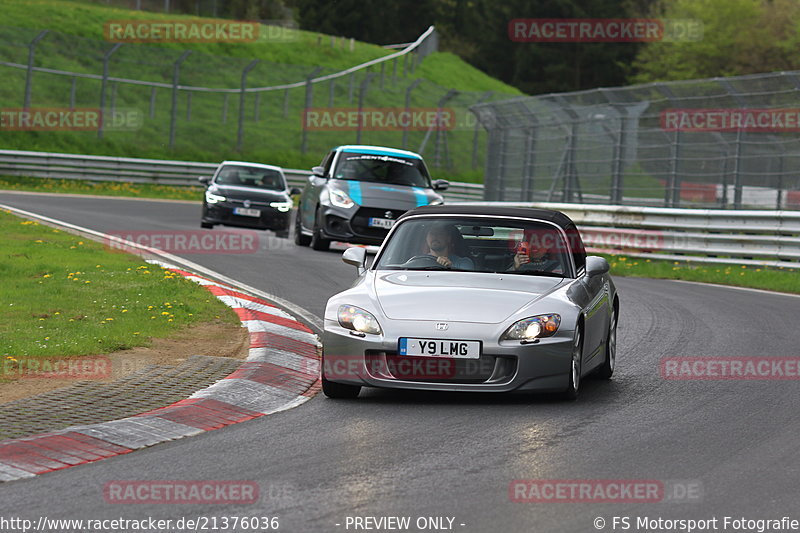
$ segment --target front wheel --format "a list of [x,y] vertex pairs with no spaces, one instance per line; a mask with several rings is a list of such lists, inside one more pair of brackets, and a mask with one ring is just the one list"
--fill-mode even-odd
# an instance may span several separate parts
[[300,208],[298,207],[295,218],[294,235],[294,241],[296,245],[303,246],[308,246],[311,241],[311,237],[307,236],[302,233],[302,226],[301,221]]
[[359,395],[361,388],[360,386],[344,384],[328,381],[323,375],[321,379],[322,383],[322,390],[326,397],[333,399],[354,399]]
[[318,211],[316,217],[315,215],[315,220],[310,244],[313,249],[317,251],[327,251],[330,247],[331,241],[322,237],[322,226],[319,215]]
[[604,363],[599,367],[598,376],[604,379],[610,379],[612,376],[615,368],[617,333],[617,313],[616,309],[612,308],[612,313],[610,318],[609,327],[606,340],[606,357]]
[[579,327],[576,332],[573,344],[568,387],[562,394],[563,399],[573,401],[577,399],[579,393],[581,381],[582,363],[582,350],[583,352],[582,341],[583,341],[581,328]]

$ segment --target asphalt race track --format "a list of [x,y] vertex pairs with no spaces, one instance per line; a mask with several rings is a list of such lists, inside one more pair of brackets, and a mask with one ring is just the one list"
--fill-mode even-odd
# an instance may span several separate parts
[[[410,516],[413,525],[417,517],[454,517],[453,530],[468,532],[596,532],[596,517],[605,519],[604,530],[613,531],[612,517],[630,516],[634,532],[636,517],[688,519],[719,517],[776,518],[798,512],[800,467],[800,422],[798,381],[666,381],[660,376],[659,359],[670,356],[798,356],[800,298],[679,282],[617,278],[621,301],[617,374],[610,383],[587,378],[578,403],[564,403],[539,397],[400,392],[365,390],[357,401],[331,401],[320,395],[298,408],[208,433],[27,480],[0,484],[0,514],[6,516],[95,519],[125,517],[278,516],[281,532],[344,531],[347,516]],[[350,285],[356,272],[342,263],[338,252],[318,252],[270,239],[270,245],[254,254],[194,254],[185,257],[235,279],[291,301],[320,316],[327,298]],[[200,204],[7,194],[2,203],[101,231],[199,230]],[[671,487],[692,487],[690,501],[664,501],[656,503],[516,503],[509,500],[509,484],[516,479],[592,479],[661,480]],[[112,480],[252,480],[260,484],[261,501],[250,505],[115,505],[104,502],[103,485]]]

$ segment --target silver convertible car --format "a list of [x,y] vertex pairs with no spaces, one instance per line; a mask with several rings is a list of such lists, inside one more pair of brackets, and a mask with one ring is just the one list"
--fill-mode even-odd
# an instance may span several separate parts
[[370,266],[364,248],[350,248],[344,252],[343,262],[356,266],[360,275],[352,287],[330,298],[325,309],[321,374],[323,392],[330,398],[355,398],[362,386],[443,391],[521,391],[554,392],[575,400],[583,377],[592,372],[609,379],[614,371],[619,300],[606,259],[586,255],[578,229],[565,214],[555,211],[518,207],[458,204],[420,207],[400,216]]

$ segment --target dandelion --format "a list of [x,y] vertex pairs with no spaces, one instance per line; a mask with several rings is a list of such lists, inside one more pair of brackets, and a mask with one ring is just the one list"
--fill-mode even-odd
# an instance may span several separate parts
[[51,274],[46,274],[41,277],[45,278],[50,278],[51,276]]
[[163,316],[166,316],[170,314],[169,312],[165,311],[161,312],[162,317]]
[[83,282],[86,284],[90,284],[92,282],[88,280],[87,280]]
[[127,309],[124,309],[120,312],[125,313],[129,312],[128,311]]
[[94,267],[96,268],[101,268],[101,264],[100,266],[99,264]]
[[85,243],[82,241],[78,241],[77,245],[78,243],[78,245],[82,245]]
[[34,241],[35,243],[40,244],[44,242],[43,240],[39,239],[38,239]]
[[113,318],[107,318],[104,320],[108,321],[112,321],[115,319]]

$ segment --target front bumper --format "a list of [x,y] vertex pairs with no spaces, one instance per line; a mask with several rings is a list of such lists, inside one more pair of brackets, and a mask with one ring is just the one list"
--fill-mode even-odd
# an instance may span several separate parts
[[288,230],[290,223],[291,211],[281,212],[275,208],[269,207],[253,207],[260,211],[260,217],[241,216],[234,213],[235,206],[225,202],[221,202],[216,204],[204,204],[202,218],[202,222],[207,223],[259,229],[268,229],[277,231]]
[[355,244],[380,245],[388,234],[389,229],[369,226],[369,218],[388,218],[386,213],[391,213],[391,219],[397,220],[406,210],[400,209],[373,208],[360,206],[357,208],[345,209],[332,206],[324,206],[321,213],[323,224],[322,228],[323,237],[327,239]]
[[496,336],[484,335],[481,359],[453,359],[399,356],[397,352],[399,337],[444,338],[448,339],[481,340],[474,332],[487,330],[487,324],[464,323],[452,324],[446,336],[420,333],[433,330],[425,321],[414,321],[406,326],[405,330],[388,336],[367,335],[363,338],[352,335],[349,330],[342,328],[337,321],[326,319],[323,337],[323,371],[326,379],[339,383],[373,387],[441,391],[504,392],[517,391],[558,392],[565,390],[569,382],[572,352],[572,331],[562,331],[554,337],[542,339],[537,343],[523,345],[513,341],[498,342],[499,332]]

